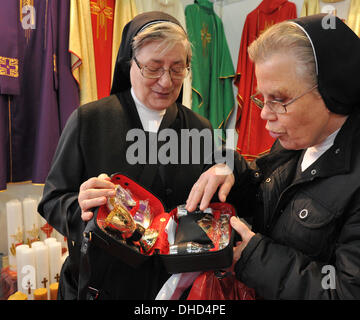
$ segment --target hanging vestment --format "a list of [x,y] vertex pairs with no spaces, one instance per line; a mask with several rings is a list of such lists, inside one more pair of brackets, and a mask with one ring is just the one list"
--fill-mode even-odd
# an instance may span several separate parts
[[111,87],[111,78],[112,56],[113,25],[114,20],[115,0],[108,0],[104,1],[100,0],[90,0],[92,31],[94,47],[95,64],[98,100],[109,95]]
[[10,97],[20,94],[19,58],[18,45],[18,34],[17,30],[19,21],[19,16],[18,6],[10,4],[10,0],[9,0],[0,12],[0,43],[6,43],[6,45],[0,45],[0,190],[6,188],[6,184],[10,179],[11,164],[9,155],[10,151],[10,147],[9,140],[10,136],[9,117],[9,109]]
[[71,66],[73,75],[78,83],[80,92],[80,105],[97,100],[97,87],[95,67],[95,61],[93,39],[90,35],[92,34],[90,1],[71,0],[70,13],[70,24],[69,47],[71,54]]
[[112,77],[123,28],[127,22],[133,18],[137,13],[134,0],[71,0],[70,16],[71,16],[69,45],[72,56],[72,70],[75,78],[79,84],[80,90],[80,105],[85,104],[109,95],[110,93]]
[[207,0],[196,0],[193,5],[188,5],[185,10],[186,24],[189,38],[193,46],[192,71],[192,110],[209,119],[214,128],[224,128],[234,106],[233,80],[235,76],[234,68],[232,62],[221,19],[215,13],[213,9],[213,4]]
[[[153,1],[145,0],[136,0],[136,6],[139,13],[151,11],[159,11],[164,12],[171,15],[177,19],[180,23],[182,27],[186,30],[186,25],[184,9],[183,5],[181,0],[151,0]],[[192,77],[190,72],[188,76],[184,79],[182,93],[182,104],[191,109],[192,102],[192,98],[191,81]]]
[[319,0],[304,0],[300,16],[302,17],[320,13],[320,5]]
[[78,89],[70,70],[70,58],[68,50],[69,10],[69,1],[50,0],[46,1],[37,0],[21,1],[7,0],[2,2],[3,6],[0,15],[0,40],[3,44],[0,49],[0,168],[0,189],[6,189],[6,182],[18,182],[31,181],[35,183],[43,183],[47,175],[58,141],[61,132],[69,115],[79,105]]
[[268,152],[274,141],[265,128],[265,121],[260,118],[260,109],[250,100],[250,96],[255,93],[257,86],[253,62],[249,58],[247,50],[248,46],[266,29],[272,25],[288,19],[296,18],[296,8],[295,4],[286,0],[264,0],[260,5],[247,16],[243,30],[239,53],[237,69],[237,73],[241,75],[240,80],[235,82],[238,88],[237,100],[238,106],[236,124],[236,129],[238,134],[237,151],[248,160],[253,160],[257,157]]
[[138,13],[136,6],[135,0],[115,0],[114,28],[113,29],[112,55],[111,80],[112,82],[116,62],[117,56],[121,41],[122,37],[122,33],[124,28],[127,23],[135,17]]
[[350,6],[347,24],[360,38],[360,1],[358,0],[352,0]]

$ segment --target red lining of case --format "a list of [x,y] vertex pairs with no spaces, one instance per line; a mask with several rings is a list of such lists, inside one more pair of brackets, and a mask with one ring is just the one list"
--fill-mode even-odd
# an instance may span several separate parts
[[[149,228],[153,228],[159,231],[159,235],[157,240],[151,250],[145,255],[152,255],[157,248],[160,254],[169,254],[169,246],[167,234],[165,231],[166,226],[171,216],[175,216],[175,221],[178,222],[176,218],[177,208],[173,209],[168,213],[164,212],[164,208],[160,200],[148,191],[127,177],[120,174],[112,175],[111,181],[115,184],[119,184],[124,188],[130,190],[133,197],[136,202],[136,206],[133,207],[130,212],[133,216],[136,213],[139,207],[139,200],[143,200],[148,199],[150,208],[154,214],[153,222]],[[214,218],[219,219],[221,213],[227,213],[234,217],[236,214],[232,205],[225,203],[212,203],[208,206],[213,209]],[[104,229],[104,221],[109,213],[108,206],[104,205],[99,208],[96,221],[99,227],[106,232]],[[218,241],[215,240],[215,247],[208,251],[215,251],[219,250],[219,246]],[[229,237],[231,234],[232,229],[229,222]]]

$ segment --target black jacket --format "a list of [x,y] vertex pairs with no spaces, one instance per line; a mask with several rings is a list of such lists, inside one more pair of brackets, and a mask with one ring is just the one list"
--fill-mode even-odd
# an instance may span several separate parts
[[[129,90],[80,107],[72,114],[60,139],[50,172],[46,181],[43,196],[38,208],[41,215],[56,229],[68,238],[69,256],[62,269],[60,284],[59,297],[63,299],[76,299],[77,291],[80,246],[85,225],[81,218],[81,213],[77,199],[80,185],[86,180],[102,173],[108,174],[119,173],[125,174],[149,190],[161,200],[168,211],[176,206],[185,202],[192,187],[204,169],[205,161],[201,160],[198,164],[175,164],[159,165],[129,164],[126,157],[127,148],[135,141],[126,141],[126,135],[129,129],[143,129]],[[92,255],[95,256],[92,269],[96,271],[97,279],[92,285],[101,291],[100,299],[153,299],[169,276],[160,262],[155,259],[135,269],[111,257],[100,249]],[[180,104],[175,104],[167,109],[159,129],[172,128],[180,138],[180,129],[211,129],[210,122]],[[181,157],[181,141],[179,141],[179,157]],[[189,149],[189,160],[193,155]],[[161,146],[161,142],[158,142],[157,151]],[[157,147],[152,144],[149,148]]]
[[[332,147],[328,150],[314,163],[302,173],[297,169],[304,151],[285,151],[277,141],[268,155],[258,159],[251,169],[242,159],[237,162],[237,180],[236,185],[239,202],[238,215],[252,216],[253,229],[256,234],[249,242],[235,268],[237,277],[247,285],[255,289],[258,295],[266,299],[360,299],[360,118],[360,114],[350,115],[339,132]],[[245,183],[247,188],[241,188]]]

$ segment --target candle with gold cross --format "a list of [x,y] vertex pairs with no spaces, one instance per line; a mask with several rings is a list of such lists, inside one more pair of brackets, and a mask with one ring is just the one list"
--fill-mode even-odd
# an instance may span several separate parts
[[30,245],[32,242],[40,240],[39,239],[39,222],[37,210],[37,202],[35,199],[29,198],[25,198],[22,203],[23,210],[24,224],[24,242]]

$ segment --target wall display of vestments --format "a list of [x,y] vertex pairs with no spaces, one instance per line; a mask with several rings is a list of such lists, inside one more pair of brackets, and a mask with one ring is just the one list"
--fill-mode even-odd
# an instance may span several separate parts
[[265,128],[265,121],[260,118],[260,109],[250,100],[250,96],[256,92],[257,84],[254,69],[254,65],[249,58],[247,50],[248,46],[266,29],[272,25],[279,22],[297,17],[296,8],[295,4],[286,0],[263,0],[257,8],[248,14],[244,26],[241,40],[238,60],[237,71],[240,75],[239,80],[235,82],[238,88],[237,100],[238,106],[236,122],[236,129],[238,134],[237,151],[248,160],[251,161],[262,154],[266,154],[270,149],[274,141]]
[[[145,0],[136,0],[136,6],[139,13],[150,11],[161,11],[169,14],[175,17],[180,23],[186,31],[186,25],[185,18],[184,7],[181,0],[151,0],[153,1]],[[184,79],[182,94],[182,104],[191,109],[192,100],[191,81],[192,78],[191,73]]]
[[192,110],[209,119],[214,128],[225,128],[228,119],[233,109],[235,101],[233,87],[233,80],[235,76],[234,68],[230,54],[221,19],[214,13],[213,3],[207,0],[195,0],[194,4],[186,6],[185,10],[186,24],[189,37],[193,47],[192,72]]
[[71,54],[71,63],[73,76],[79,84],[81,105],[108,96],[110,93],[112,78],[118,51],[120,45],[123,27],[137,14],[135,0],[71,0],[70,15],[70,30],[69,47]]
[[43,183],[47,175],[59,137],[69,115],[79,105],[78,88],[72,76],[70,68],[70,57],[68,51],[69,13],[70,0],[1,0],[2,7],[0,11],[0,55],[0,190],[5,189],[7,182],[18,182],[31,181],[35,183]]

